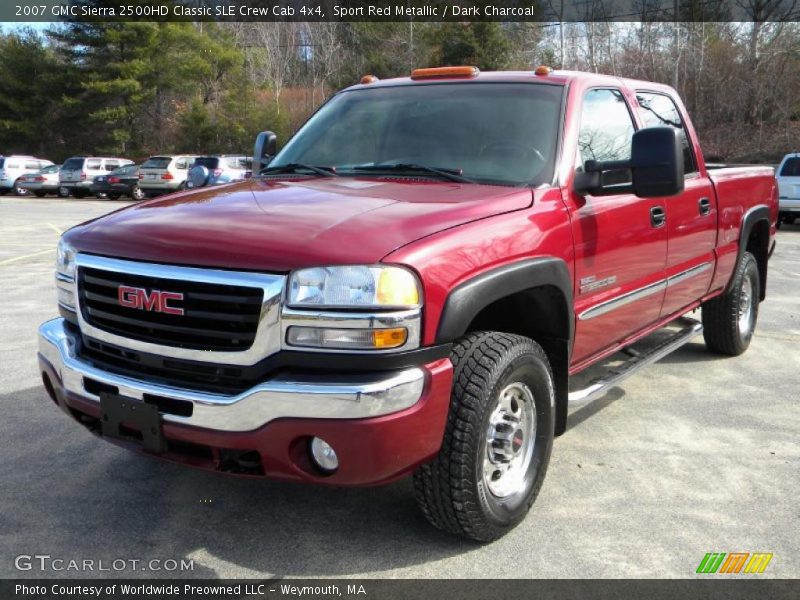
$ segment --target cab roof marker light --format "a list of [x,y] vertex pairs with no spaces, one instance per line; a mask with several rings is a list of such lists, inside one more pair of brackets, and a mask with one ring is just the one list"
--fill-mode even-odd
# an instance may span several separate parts
[[369,84],[379,81],[379,78],[375,76],[370,74],[365,74],[360,80],[360,84],[366,85]]
[[411,80],[456,77],[476,77],[481,72],[476,66],[456,66],[454,67],[446,67],[424,68],[416,69],[411,72]]
[[535,69],[534,74],[538,76],[545,76],[549,75],[552,71],[552,68],[546,65],[540,65]]

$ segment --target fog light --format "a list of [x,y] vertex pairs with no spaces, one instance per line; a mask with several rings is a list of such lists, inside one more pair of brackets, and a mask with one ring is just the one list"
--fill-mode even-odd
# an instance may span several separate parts
[[329,473],[335,471],[339,465],[338,457],[333,449],[327,442],[320,438],[316,437],[311,439],[310,447],[311,455],[316,466],[322,470]]

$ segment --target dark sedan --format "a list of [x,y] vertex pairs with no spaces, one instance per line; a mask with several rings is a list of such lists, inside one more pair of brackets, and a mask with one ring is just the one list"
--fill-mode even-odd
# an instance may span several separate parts
[[113,201],[123,196],[127,196],[135,200],[141,200],[145,198],[143,191],[139,187],[139,165],[127,165],[118,168],[112,171],[107,175],[101,175],[94,178],[91,188],[91,192],[97,196],[104,195]]

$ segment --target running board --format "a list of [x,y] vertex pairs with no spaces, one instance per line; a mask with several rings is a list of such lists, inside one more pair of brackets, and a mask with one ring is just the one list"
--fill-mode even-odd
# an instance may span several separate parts
[[692,319],[683,317],[675,321],[684,327],[647,352],[635,353],[624,363],[611,369],[601,376],[591,381],[588,386],[583,389],[568,393],[568,401],[570,407],[576,406],[587,403],[605,394],[612,388],[641,369],[659,360],[687,343],[702,332],[703,328],[701,323]]

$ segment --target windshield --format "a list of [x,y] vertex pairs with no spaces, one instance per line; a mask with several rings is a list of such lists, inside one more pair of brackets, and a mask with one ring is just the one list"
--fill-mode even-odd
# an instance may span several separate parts
[[63,170],[79,170],[83,168],[84,158],[71,158],[66,160],[62,167]]
[[[336,168],[339,173],[368,174],[358,172],[357,166],[409,164],[460,171],[463,176],[476,182],[514,185],[547,183],[552,180],[563,87],[554,85],[519,83],[459,83],[415,85],[353,90],[339,94],[319,110],[298,132],[270,164],[270,168],[296,163]],[[381,171],[370,170],[372,176]]]
[[171,157],[150,157],[142,164],[142,168],[157,169],[167,169],[171,161]]
[[781,176],[793,177],[800,176],[800,157],[791,157],[786,160],[781,170],[780,175]]
[[219,165],[220,159],[216,157],[198,157],[194,162],[194,166],[202,166],[208,169],[216,169]]

